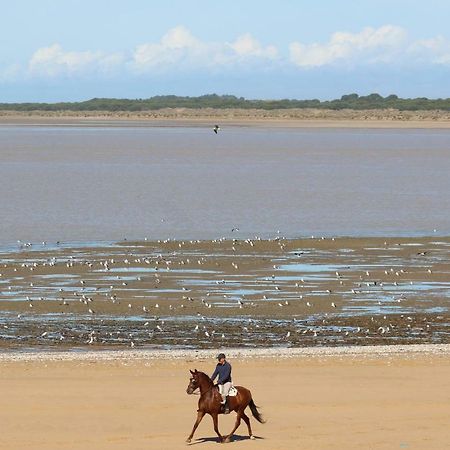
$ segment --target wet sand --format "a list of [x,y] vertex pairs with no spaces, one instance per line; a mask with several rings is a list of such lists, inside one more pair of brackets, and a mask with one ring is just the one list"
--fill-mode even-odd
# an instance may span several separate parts
[[89,346],[100,348],[127,346],[150,348],[178,347],[193,348],[213,348],[224,343],[232,347],[295,347],[333,345],[359,345],[413,343],[448,343],[450,339],[449,299],[450,295],[450,238],[329,238],[287,239],[277,237],[273,239],[220,239],[209,241],[128,241],[75,248],[61,244],[23,244],[17,249],[0,252],[0,288],[1,296],[0,343],[3,348],[73,348]]
[[[450,440],[448,421],[450,414],[450,353],[447,347],[426,346],[399,348],[353,349],[318,349],[293,356],[286,354],[250,358],[245,354],[231,354],[235,383],[249,387],[268,423],[262,425],[251,420],[257,441],[249,441],[243,424],[238,430],[236,440],[229,445],[234,448],[283,449],[410,449],[443,450]],[[47,353],[33,354],[30,358],[23,354],[0,355],[0,383],[2,436],[0,449],[39,449],[53,450],[72,449],[169,449],[188,448],[184,442],[193,424],[198,397],[185,395],[189,369],[211,371],[214,363],[213,352],[158,355],[150,356],[144,352],[119,352],[120,356],[95,353],[68,355],[63,358]],[[210,417],[206,417],[198,429],[192,445],[196,448],[216,448],[215,438]],[[222,433],[230,432],[234,418],[230,416],[219,418],[219,427]]]

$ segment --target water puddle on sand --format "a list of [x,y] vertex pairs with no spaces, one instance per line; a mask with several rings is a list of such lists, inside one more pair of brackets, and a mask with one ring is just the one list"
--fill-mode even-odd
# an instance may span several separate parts
[[[420,256],[414,248],[430,245],[427,241],[406,242],[394,247],[383,247],[382,239],[367,238],[367,245],[353,245],[352,239],[343,239],[342,247],[320,240],[316,250],[310,240],[300,245],[296,240],[255,241],[252,246],[248,241],[184,242],[180,247],[178,242],[101,244],[87,248],[51,247],[2,253],[0,267],[0,345],[38,345],[63,346],[96,345],[189,346],[219,346],[224,338],[228,345],[296,345],[353,344],[397,340],[403,342],[444,342],[448,337],[450,293],[450,264],[447,241],[433,242],[433,249],[428,256]],[[402,315],[412,316],[417,329],[411,326]],[[370,319],[382,321],[375,327]],[[385,323],[397,322],[392,329]]]

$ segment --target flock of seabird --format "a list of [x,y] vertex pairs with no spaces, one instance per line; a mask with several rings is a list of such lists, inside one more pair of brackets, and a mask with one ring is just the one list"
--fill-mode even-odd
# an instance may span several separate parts
[[[165,332],[164,321],[159,315],[169,316],[182,310],[200,320],[192,330],[195,334],[201,333],[204,339],[228,338],[219,328],[230,318],[244,317],[239,326],[240,331],[257,333],[268,317],[292,318],[291,325],[283,334],[287,342],[297,335],[319,336],[324,327],[332,324],[333,309],[339,315],[350,305],[357,303],[361,298],[391,295],[389,303],[401,303],[408,298],[398,289],[400,280],[407,277],[410,272],[395,259],[393,267],[376,267],[359,271],[350,263],[347,268],[336,270],[333,277],[327,270],[313,275],[300,269],[288,277],[291,263],[295,266],[296,260],[305,260],[305,251],[297,249],[286,252],[287,240],[278,237],[265,241],[276,248],[257,250],[253,248],[263,239],[215,239],[205,246],[205,241],[159,241],[154,244],[162,248],[166,245],[178,249],[156,254],[151,247],[128,248],[124,245],[122,254],[116,250],[106,257],[91,249],[92,257],[82,256],[80,251],[70,255],[70,249],[54,255],[50,249],[44,258],[41,251],[36,253],[40,257],[33,261],[33,255],[28,252],[24,261],[20,262],[21,253],[16,254],[16,261],[1,263],[2,272],[7,272],[9,298],[21,297],[24,291],[30,308],[42,301],[59,300],[59,306],[70,307],[75,299],[84,306],[89,316],[104,316],[103,309],[113,317],[127,314],[122,309],[116,314],[112,306],[127,302],[127,309],[135,315],[152,316],[155,324],[152,334]],[[61,268],[65,272],[59,280],[64,280],[64,288],[59,287],[57,295],[33,295],[34,292],[54,292],[54,288],[41,285],[49,274],[61,274]],[[338,327],[332,332],[346,336],[371,333],[366,325],[358,325],[356,319],[354,327]],[[390,314],[381,314],[384,322],[375,329],[380,336],[390,335],[398,325],[390,322]],[[306,309],[314,309],[314,314],[322,316],[322,324],[306,327],[301,318],[310,314]],[[413,266],[414,276],[420,275],[424,281],[435,272],[421,263]],[[376,304],[382,312],[385,299],[376,301],[368,300],[373,315],[377,314]],[[92,329],[87,335],[86,344],[98,343],[98,333]],[[149,289],[153,292],[147,297],[160,300],[142,305],[136,299],[143,298]],[[173,291],[169,299],[163,290],[158,293],[159,286],[168,282]],[[207,326],[201,322],[216,317],[223,317],[216,324],[217,329]],[[309,253],[307,259],[320,266],[320,258]],[[123,271],[127,276],[116,275],[112,284],[112,277],[104,275],[116,271]],[[248,268],[249,256],[258,261],[256,268]],[[155,288],[139,289],[139,282],[151,283]],[[428,250],[415,253],[418,258],[426,258]],[[401,318],[407,323],[412,321],[410,315],[402,314]],[[31,278],[28,287],[19,281]],[[50,334],[45,330],[39,338],[45,338]],[[29,249],[33,245],[27,242],[22,248]],[[67,276],[72,272],[74,277],[68,282]],[[0,272],[0,280],[5,280],[5,274]],[[216,255],[214,245],[221,246]],[[233,307],[243,311],[232,313]],[[35,273],[25,277],[25,271]],[[111,305],[104,309],[105,300]],[[147,320],[143,326],[147,327],[151,324]],[[371,316],[371,322],[380,323]],[[23,311],[16,317],[23,318]],[[216,265],[218,270],[209,270]],[[327,306],[326,297],[331,297]],[[261,267],[261,260],[267,260]],[[222,256],[225,249],[230,251]],[[431,325],[425,324],[426,331]],[[335,255],[339,266],[339,256]],[[245,293],[253,289],[253,294]],[[231,269],[224,268],[228,263]],[[204,270],[198,267],[209,266]],[[320,289],[322,283],[326,288]]]

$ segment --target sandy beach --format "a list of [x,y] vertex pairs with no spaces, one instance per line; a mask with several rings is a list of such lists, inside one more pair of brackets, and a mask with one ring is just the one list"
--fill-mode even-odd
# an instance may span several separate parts
[[169,127],[184,127],[189,126],[210,127],[212,123],[219,122],[225,126],[252,127],[263,126],[297,128],[419,128],[450,128],[450,113],[446,111],[401,111],[393,109],[385,110],[332,110],[310,109],[278,109],[270,110],[248,109],[223,109],[203,108],[199,109],[179,108],[165,108],[158,110],[136,112],[122,111],[32,111],[28,112],[12,111],[0,111],[0,124],[47,125],[96,126],[100,123],[105,126],[116,126]]
[[[272,350],[234,351],[230,353],[235,383],[250,388],[257,404],[267,420],[266,425],[252,422],[256,441],[247,439],[245,426],[239,427],[236,439],[228,445],[233,448],[284,449],[445,449],[450,439],[448,421],[450,414],[450,347],[438,346],[379,347],[278,351],[277,356]],[[214,362],[214,351],[185,353],[124,351],[118,352],[0,354],[0,381],[2,437],[0,449],[157,449],[187,448],[185,440],[191,429],[195,416],[197,397],[185,394],[190,368],[211,372]],[[210,417],[204,418],[191,445],[195,448],[216,448]],[[230,432],[234,418],[230,415],[219,419],[221,433]]]
[[0,66],[0,450],[160,450],[233,448],[244,450],[450,450],[450,27],[450,2],[282,2],[132,1],[54,1],[2,2]]
[[[243,426],[231,446],[266,449],[444,449],[448,442],[450,361],[449,338],[449,245],[445,199],[448,114],[384,113],[277,114],[169,111],[156,114],[61,114],[1,115],[0,122],[5,133],[2,174],[17,191],[6,198],[0,257],[0,288],[1,296],[0,339],[1,449],[186,449],[185,440],[192,428],[198,397],[185,394],[190,368],[212,372],[217,348],[225,348],[233,364],[235,383],[250,388],[268,423],[253,423],[256,441],[248,440]],[[335,227],[363,216],[378,236],[365,236],[359,227],[352,238],[333,227],[335,236],[314,228],[314,237],[305,237],[305,217],[296,213],[313,211],[317,202]],[[204,419],[192,444],[207,449],[217,445],[209,417]],[[226,239],[209,238],[198,218],[218,217],[214,211],[225,211],[230,218],[211,225],[216,237],[219,229],[227,231]],[[266,221],[264,211],[271,219],[278,204],[283,224],[298,224],[287,231],[302,238],[284,238],[276,222]],[[218,121],[231,129],[219,142],[208,127]],[[371,152],[359,150],[367,128],[371,129]],[[221,433],[232,430],[233,417],[221,417]],[[242,212],[232,210],[243,199],[243,191],[249,196]],[[258,222],[273,231],[255,237]],[[124,222],[108,233],[107,225],[117,223],[120,209]],[[389,186],[378,182],[378,172],[386,179],[399,181]],[[385,230],[405,230],[411,233],[394,237]],[[404,158],[416,161],[403,175]],[[235,192],[235,198],[222,199],[220,192]],[[179,197],[179,208],[165,201]],[[335,178],[337,166],[349,168]],[[70,205],[55,214],[54,205]],[[187,228],[176,228],[182,216]],[[325,221],[312,217],[315,228]],[[249,186],[255,186],[255,196],[248,195]],[[268,152],[255,170],[262,151]],[[121,181],[117,183],[116,168],[120,167]],[[182,239],[195,229],[196,237]],[[354,196],[362,183],[367,189]],[[419,187],[419,179],[433,180]],[[73,242],[90,235],[91,241]],[[190,223],[186,209],[194,210]],[[433,220],[416,225],[425,216]],[[342,132],[346,137],[333,147]],[[102,212],[104,204],[116,207]],[[291,189],[296,179],[301,189]],[[182,196],[192,186],[191,196]]]

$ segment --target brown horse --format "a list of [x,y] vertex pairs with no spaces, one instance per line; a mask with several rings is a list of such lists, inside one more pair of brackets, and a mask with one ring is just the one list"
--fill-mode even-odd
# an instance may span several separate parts
[[195,390],[200,389],[200,398],[198,404],[197,417],[191,433],[186,441],[190,443],[198,426],[205,414],[210,414],[213,420],[214,429],[219,438],[219,442],[230,442],[232,436],[239,426],[242,418],[247,425],[250,439],[254,439],[249,418],[243,411],[249,406],[253,415],[258,422],[265,423],[252,398],[251,392],[247,389],[240,386],[235,386],[238,392],[236,396],[228,397],[228,404],[230,411],[235,411],[237,414],[235,425],[230,434],[224,437],[220,433],[218,427],[218,415],[222,413],[221,402],[222,398],[217,388],[209,376],[202,372],[190,370],[191,376],[189,384],[186,390],[188,394],[193,394]]

